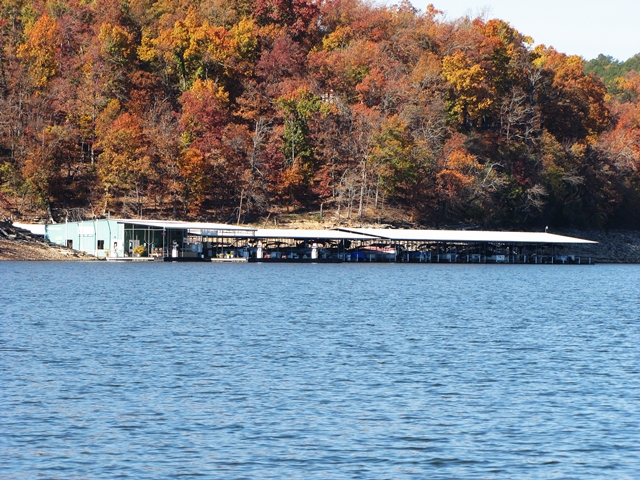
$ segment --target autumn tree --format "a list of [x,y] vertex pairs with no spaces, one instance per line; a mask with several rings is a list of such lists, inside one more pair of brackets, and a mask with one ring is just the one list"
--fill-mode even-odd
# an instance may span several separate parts
[[149,140],[144,134],[141,119],[125,112],[118,115],[112,122],[105,125],[100,129],[98,141],[99,147],[102,151],[98,158],[99,164],[98,169],[105,193],[105,211],[109,209],[108,201],[112,199],[123,202],[123,209],[127,209],[128,195],[133,194],[135,201],[135,214],[142,216],[143,208],[143,198],[146,193],[146,188],[153,173],[149,153]]
[[25,64],[29,73],[34,86],[37,88],[43,88],[47,83],[59,70],[59,55],[61,39],[60,34],[60,29],[56,21],[44,13],[30,28],[25,30],[26,40],[18,49],[18,56]]

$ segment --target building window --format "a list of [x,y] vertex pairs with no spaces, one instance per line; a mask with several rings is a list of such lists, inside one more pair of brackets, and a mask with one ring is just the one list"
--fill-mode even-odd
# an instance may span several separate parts
[[104,240],[98,240],[97,243],[97,249],[100,250],[104,250]]
[[68,248],[72,249],[73,247],[73,240],[69,239],[67,241],[67,248]]

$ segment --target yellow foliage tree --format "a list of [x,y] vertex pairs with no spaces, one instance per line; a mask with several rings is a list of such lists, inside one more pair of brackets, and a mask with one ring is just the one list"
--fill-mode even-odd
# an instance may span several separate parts
[[26,41],[18,49],[18,56],[25,64],[35,87],[39,88],[44,87],[47,83],[57,72],[59,68],[59,51],[61,40],[61,35],[60,28],[56,21],[46,14],[40,17],[26,33]]
[[153,172],[151,165],[151,159],[149,155],[148,141],[144,133],[140,118],[128,113],[124,113],[119,116],[105,129],[100,128],[99,147],[103,150],[98,159],[98,171],[102,182],[104,186],[107,199],[113,194],[134,192],[136,198],[136,202],[139,212],[142,207],[142,197],[146,184]]

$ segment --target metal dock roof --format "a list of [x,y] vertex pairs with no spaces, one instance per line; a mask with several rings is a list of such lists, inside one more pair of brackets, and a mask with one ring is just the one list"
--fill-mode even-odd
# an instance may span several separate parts
[[237,226],[217,223],[197,222],[172,221],[154,220],[125,219],[117,219],[117,223],[154,227],[173,229],[202,230],[215,230],[252,232],[256,230],[255,228]]
[[465,230],[422,230],[400,229],[346,228],[340,228],[341,231],[350,232],[377,238],[400,241],[447,242],[466,242],[523,243],[570,244],[596,244],[599,242],[577,238],[541,232],[519,232],[497,231]]
[[117,219],[117,223],[172,229],[199,230],[200,235],[217,235],[226,237],[247,238],[258,238],[262,239],[273,238],[300,240],[372,240],[376,239],[398,241],[443,242],[462,242],[466,243],[477,242],[510,243],[565,244],[595,244],[599,242],[572,237],[542,232],[522,232],[471,230],[384,229],[376,228],[363,228],[309,229],[265,229],[244,227],[217,223],[127,219]]
[[262,239],[269,238],[282,238],[298,240],[371,240],[370,236],[350,232],[335,230],[307,229],[257,229],[254,234],[249,236]]

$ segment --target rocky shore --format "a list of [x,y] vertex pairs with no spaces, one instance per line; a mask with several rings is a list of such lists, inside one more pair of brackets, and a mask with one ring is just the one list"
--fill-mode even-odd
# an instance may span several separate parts
[[96,261],[95,257],[90,255],[48,242],[42,236],[34,235],[30,231],[13,226],[10,222],[0,222],[0,260],[69,261]]
[[590,230],[586,231],[569,229],[563,230],[554,230],[550,233],[554,233],[597,241],[598,245],[577,245],[571,247],[571,252],[582,257],[591,257],[595,263],[640,263],[640,231],[622,230]]

